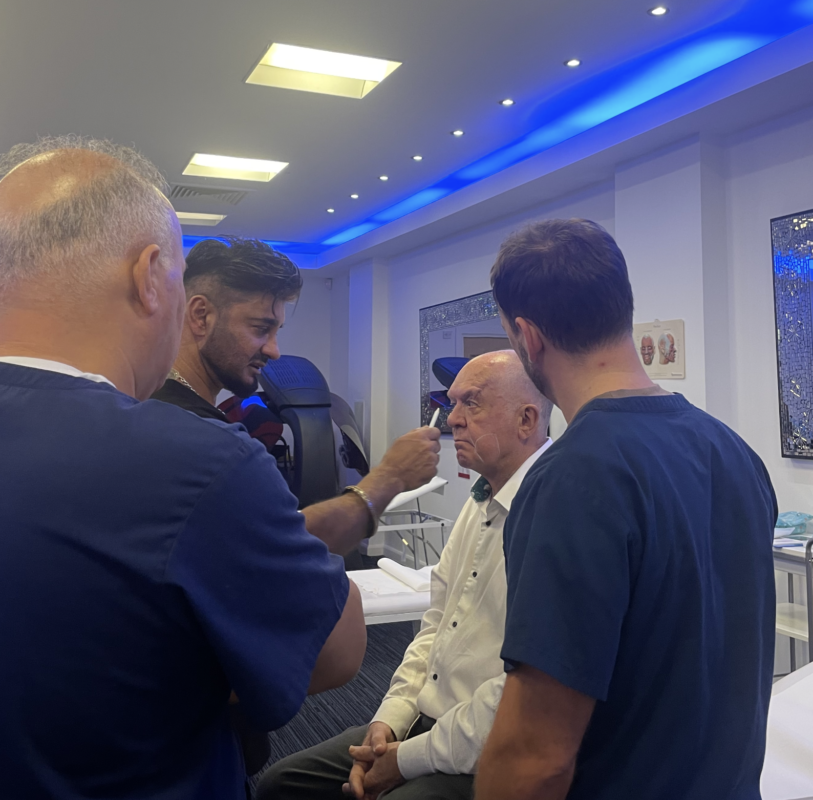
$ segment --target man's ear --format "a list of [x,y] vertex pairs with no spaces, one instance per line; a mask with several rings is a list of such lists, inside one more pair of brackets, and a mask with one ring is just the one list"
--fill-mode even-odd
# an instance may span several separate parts
[[159,310],[161,293],[160,288],[163,277],[163,266],[159,263],[160,249],[158,245],[152,244],[142,250],[132,268],[132,278],[136,302],[145,316],[151,316]]
[[544,352],[547,343],[545,338],[534,322],[521,317],[517,317],[514,322],[519,334],[518,338],[522,341],[529,360],[533,363],[537,360],[538,356]]
[[197,337],[205,337],[211,330],[215,321],[216,315],[216,310],[212,302],[203,294],[194,295],[187,301],[186,312],[186,320],[192,333]]
[[526,440],[535,434],[540,423],[540,412],[538,407],[532,404],[527,404],[520,407],[519,412],[520,416],[519,427],[519,434],[522,439]]

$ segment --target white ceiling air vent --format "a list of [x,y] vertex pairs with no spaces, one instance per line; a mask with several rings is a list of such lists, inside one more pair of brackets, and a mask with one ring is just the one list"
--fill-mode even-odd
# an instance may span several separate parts
[[209,187],[200,187],[188,185],[172,185],[169,197],[170,200],[181,199],[193,199],[209,200],[234,206],[238,205],[248,194],[249,192],[245,190],[231,190]]

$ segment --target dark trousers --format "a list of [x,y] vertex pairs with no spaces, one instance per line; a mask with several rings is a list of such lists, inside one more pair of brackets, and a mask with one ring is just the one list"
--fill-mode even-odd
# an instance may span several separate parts
[[[348,751],[349,746],[361,745],[367,732],[366,725],[348,730],[334,738],[275,763],[264,774],[257,788],[256,800],[348,800],[342,792],[342,785],[346,783],[353,763]],[[387,800],[472,800],[474,775],[449,775],[441,773],[435,773],[409,781],[386,794]],[[425,718],[421,718],[408,735],[417,735],[428,729]]]

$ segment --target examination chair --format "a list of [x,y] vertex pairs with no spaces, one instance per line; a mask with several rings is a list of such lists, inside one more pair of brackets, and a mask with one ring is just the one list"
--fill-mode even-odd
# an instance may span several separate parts
[[[342,488],[336,452],[333,428],[335,420],[343,441],[340,451],[343,463],[363,475],[369,471],[369,463],[354,416],[347,403],[331,393],[324,377],[313,363],[302,357],[283,355],[277,360],[269,361],[260,373],[259,380],[268,409],[282,423],[290,428],[293,439],[293,454],[277,460],[292,492],[298,499],[301,508],[335,497]],[[363,564],[360,553],[356,549],[344,557],[347,570],[361,569]]]

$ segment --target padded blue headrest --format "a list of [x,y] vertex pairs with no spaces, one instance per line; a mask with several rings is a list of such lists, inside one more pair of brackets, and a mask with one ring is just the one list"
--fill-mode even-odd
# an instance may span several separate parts
[[460,371],[469,359],[461,357],[443,357],[435,360],[432,365],[432,370],[434,375],[442,385],[449,389]]

